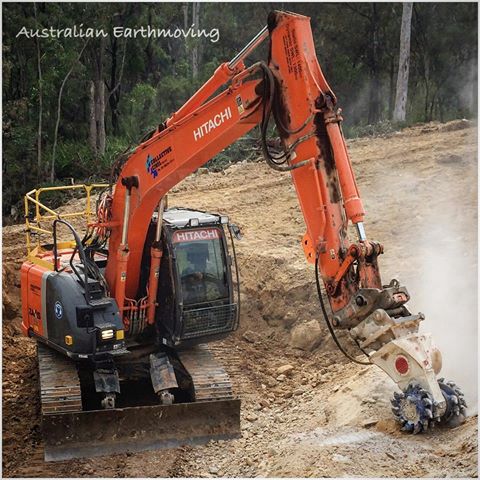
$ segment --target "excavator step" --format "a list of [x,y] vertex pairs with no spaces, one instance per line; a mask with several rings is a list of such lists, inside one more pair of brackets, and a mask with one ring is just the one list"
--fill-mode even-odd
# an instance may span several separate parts
[[94,410],[82,411],[81,390],[77,370],[74,362],[42,344],[37,344],[41,391],[43,443],[45,461],[56,461],[121,453],[170,448],[182,445],[197,445],[213,440],[224,440],[238,437],[240,433],[240,399],[233,399],[232,388],[228,375],[204,346],[181,353],[190,369],[195,388],[196,402],[167,405],[154,405],[119,408],[108,410]]

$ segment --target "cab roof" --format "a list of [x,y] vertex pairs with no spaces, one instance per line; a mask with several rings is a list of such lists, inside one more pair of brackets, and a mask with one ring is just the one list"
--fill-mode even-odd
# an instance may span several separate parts
[[175,207],[174,208],[170,208],[164,211],[163,218],[165,224],[179,228],[187,226],[191,219],[198,219],[198,225],[215,224],[221,224],[221,215],[195,210]]

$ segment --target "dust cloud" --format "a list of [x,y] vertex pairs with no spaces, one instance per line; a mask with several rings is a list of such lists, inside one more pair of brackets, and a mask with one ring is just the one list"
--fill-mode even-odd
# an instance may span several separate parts
[[[406,154],[400,150],[392,156],[396,166],[385,175],[382,158],[371,158],[375,164],[375,175],[364,176],[359,183],[365,186],[366,210],[382,220],[366,225],[370,237],[384,244],[386,253],[379,258],[383,283],[388,284],[391,278],[397,278],[409,291],[411,299],[407,305],[412,313],[423,312],[427,318],[420,324],[420,332],[430,332],[443,357],[443,368],[438,377],[455,382],[465,394],[469,415],[477,414],[478,386],[478,347],[477,216],[477,152],[467,146],[477,141],[474,131],[459,130],[451,133],[455,138],[455,147],[447,149],[442,145],[429,142],[421,135],[416,139],[405,137],[403,141],[417,147]],[[431,130],[444,127],[432,125]]]
[[463,390],[468,406],[468,414],[477,414],[478,364],[477,262],[476,244],[468,240],[468,231],[477,226],[465,224],[466,218],[447,211],[442,213],[436,224],[421,233],[420,241],[426,245],[419,267],[421,274],[408,280],[408,287],[412,296],[410,304],[413,310],[425,313],[426,319],[421,325],[421,331],[432,333],[435,342],[442,353],[443,367],[439,376],[455,382]]

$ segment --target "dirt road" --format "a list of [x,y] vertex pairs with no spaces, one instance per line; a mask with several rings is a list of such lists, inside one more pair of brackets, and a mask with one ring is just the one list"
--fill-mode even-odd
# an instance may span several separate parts
[[[337,351],[323,326],[316,296],[313,268],[306,264],[300,244],[304,226],[290,177],[270,170],[263,162],[233,165],[225,173],[194,175],[176,188],[169,197],[169,204],[225,212],[241,227],[244,238],[237,246],[241,271],[243,310],[240,329],[232,338],[215,345],[216,354],[222,358],[242,400],[242,438],[228,442],[213,442],[201,447],[45,464],[42,460],[37,381],[33,341],[20,336],[19,269],[23,255],[22,225],[3,228],[4,281],[3,364],[3,476],[138,476],[322,476],[477,477],[477,376],[476,313],[477,229],[477,147],[476,126],[460,121],[443,125],[431,124],[415,127],[384,138],[355,140],[348,143],[367,212],[367,235],[384,243],[386,252],[380,260],[384,283],[396,277],[410,289],[412,310],[422,310],[427,316],[423,330],[432,331],[444,354],[445,374],[462,384],[472,408],[467,423],[453,430],[439,429],[417,437],[400,433],[390,414],[389,401],[395,386],[379,369],[351,364]],[[287,364],[293,367],[288,375],[279,376],[277,369]]]

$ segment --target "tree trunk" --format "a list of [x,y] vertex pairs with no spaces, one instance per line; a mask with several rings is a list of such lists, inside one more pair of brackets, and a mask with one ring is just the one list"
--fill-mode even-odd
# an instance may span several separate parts
[[75,66],[79,61],[88,43],[89,40],[88,37],[78,56],[71,66],[69,70],[63,80],[59,92],[57,102],[57,117],[55,127],[53,144],[52,153],[51,168],[50,173],[50,181],[53,183],[55,179],[55,162],[56,150],[58,139],[58,130],[60,122],[61,114],[61,103],[64,89],[65,85]]
[[90,81],[89,86],[89,141],[90,147],[96,158],[97,155],[97,130],[96,126],[95,103],[95,85],[93,81]]
[[103,79],[97,82],[97,95],[95,101],[96,124],[97,130],[97,155],[102,156],[105,152],[106,139],[105,122],[105,87]]
[[390,60],[389,73],[389,91],[388,114],[388,118],[392,118],[393,114],[395,98],[395,92],[394,69],[395,71],[394,64],[394,57],[392,56]]
[[[36,36],[37,63],[38,79],[39,110],[38,117],[37,144],[37,183],[39,183],[41,177],[43,177],[42,166],[42,128],[43,106],[43,96],[42,79],[41,60],[41,56],[39,40],[38,36]],[[34,13],[36,26],[38,27],[36,3],[34,1]]]
[[368,116],[368,123],[373,124],[378,122],[380,117],[380,102],[381,102],[379,62],[378,53],[378,41],[379,19],[377,5],[373,3],[372,5],[371,28],[371,36],[372,40],[370,52],[370,69],[371,73],[370,92],[370,98]]
[[[194,40],[192,51],[192,76],[194,80],[198,77],[200,60],[199,57],[199,43],[200,41],[198,38]],[[192,24],[197,31],[200,27],[200,2],[192,2]]]
[[[119,70],[117,75],[118,55],[121,49],[120,43],[116,37],[111,42],[111,46],[110,51],[111,55],[110,84],[107,84],[108,94],[108,101],[111,113],[111,120],[113,135],[117,136],[119,133],[119,109],[118,107],[120,100],[127,45],[127,40],[125,37],[123,44],[123,50]],[[153,52],[150,37],[145,50],[147,58],[147,65],[145,79],[148,79],[150,73],[153,69]],[[121,15],[116,16],[117,26],[120,26],[125,13],[125,9]],[[148,24],[152,25],[152,9],[149,5],[148,14]]]
[[[95,134],[95,136],[91,138],[91,146],[96,159],[97,159],[105,153],[106,134],[105,127],[105,86],[104,81],[103,66],[105,46],[105,39],[102,37],[99,42],[93,50],[93,65],[94,69],[93,90],[93,105],[94,119],[92,119],[92,113],[90,113],[90,131],[92,135]],[[95,127],[91,126],[94,121]]]
[[410,45],[411,29],[412,7],[413,5],[410,1],[403,4],[401,31],[400,38],[399,65],[397,81],[395,107],[393,115],[393,122],[401,122],[405,121],[406,115],[406,109],[408,89],[409,70],[410,58]]
[[[183,13],[184,27],[184,29],[186,32],[189,26],[188,18],[189,10],[189,3],[185,2],[182,7]],[[188,58],[189,54],[189,50],[188,41],[185,40],[183,43],[185,47],[185,58]]]

